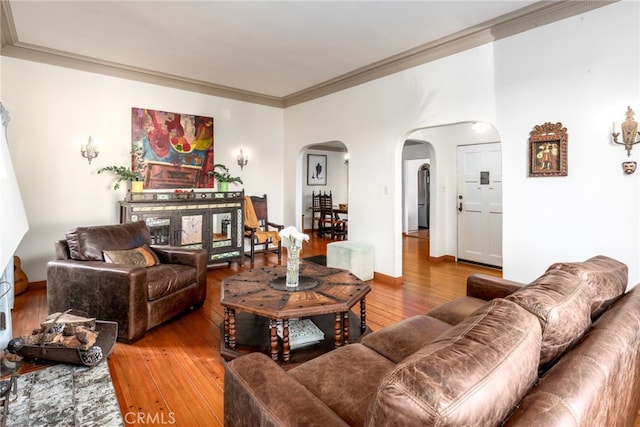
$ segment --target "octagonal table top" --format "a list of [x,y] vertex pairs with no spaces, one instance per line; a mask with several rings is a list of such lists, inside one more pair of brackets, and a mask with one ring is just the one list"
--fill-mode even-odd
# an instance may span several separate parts
[[286,274],[286,265],[260,267],[237,274],[222,281],[221,297],[221,304],[226,307],[274,319],[288,319],[293,317],[310,316],[333,313],[347,312],[371,290],[369,285],[359,279],[347,270],[332,268],[309,262],[300,261],[300,277],[308,280],[317,281],[317,285],[313,286],[309,289],[302,287],[298,290],[283,289],[279,285]]

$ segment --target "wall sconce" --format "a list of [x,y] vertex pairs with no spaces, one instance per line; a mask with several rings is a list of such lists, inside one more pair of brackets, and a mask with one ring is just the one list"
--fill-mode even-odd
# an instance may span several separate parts
[[98,157],[99,153],[99,149],[95,144],[94,146],[93,141],[91,135],[88,140],[87,144],[81,145],[81,151],[82,157],[88,159],[88,163],[91,164],[92,159]]
[[618,131],[616,122],[613,123],[613,132],[612,134],[614,143],[624,145],[627,152],[627,156],[630,156],[633,145],[640,143],[640,138],[636,140],[636,137],[640,134],[637,130],[638,126],[637,122],[633,120],[634,116],[634,113],[629,106],[626,112],[626,120],[621,123],[622,138],[623,142],[619,142],[617,138],[621,134]]
[[244,154],[242,149],[240,149],[240,152],[237,157],[237,162],[241,169],[241,171],[246,164],[247,166],[248,160],[248,155],[246,155]]
[[344,156],[344,163],[348,165],[349,163],[350,157],[349,153],[345,153]]

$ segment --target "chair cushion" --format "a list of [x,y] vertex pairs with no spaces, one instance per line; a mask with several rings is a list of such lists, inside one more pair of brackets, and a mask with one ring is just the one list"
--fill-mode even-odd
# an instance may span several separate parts
[[501,423],[536,380],[541,339],[541,327],[536,317],[514,303],[503,299],[494,299],[484,306],[400,363],[381,382],[372,400],[366,425],[372,427],[404,425],[419,426],[493,426]]
[[145,223],[141,221],[139,222],[122,224],[99,226],[77,227],[66,233],[66,237],[69,249],[71,259],[89,261],[103,261],[103,250],[125,250],[151,244],[151,240],[149,231]]
[[591,310],[592,318],[596,317],[612,303],[620,297],[626,289],[628,281],[628,269],[626,265],[620,262],[605,256],[595,256],[583,262],[563,263],[558,263],[551,265],[547,271],[554,270],[561,270],[569,272],[576,275],[588,283],[591,294]]
[[158,299],[166,295],[172,294],[197,282],[197,269],[191,266],[176,264],[160,264],[155,266],[148,268],[147,272],[148,294],[148,300],[151,301]]
[[137,248],[126,250],[121,250],[103,251],[105,262],[118,264],[122,264],[134,266],[139,266],[150,267],[159,264],[159,259],[153,250],[148,245],[144,245]]
[[323,402],[350,426],[363,426],[371,397],[375,392],[377,385],[381,380],[395,365],[391,361],[365,346],[358,344],[349,344],[306,362],[290,370],[289,374]]
[[404,359],[433,340],[445,331],[451,328],[451,325],[442,321],[426,315],[418,315],[403,320],[385,327],[375,332],[365,335],[360,342],[364,345],[374,350],[394,362],[397,363]]
[[591,325],[591,296],[588,283],[577,276],[566,271],[555,269],[547,272],[530,284],[505,298],[516,303],[538,317],[542,328],[542,344],[540,356],[540,362],[541,366],[553,361],[580,338]]

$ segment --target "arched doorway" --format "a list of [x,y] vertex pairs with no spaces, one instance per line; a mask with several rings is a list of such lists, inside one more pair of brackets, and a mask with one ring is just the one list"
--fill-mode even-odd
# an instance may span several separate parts
[[[430,191],[429,196],[429,258],[434,259],[456,259],[458,251],[457,204],[458,191],[457,162],[457,150],[459,146],[493,143],[501,143],[496,129],[490,126],[481,133],[474,129],[475,122],[464,122],[421,129],[413,131],[404,142],[402,151],[403,197],[403,232],[408,232],[408,215],[412,210],[416,210],[417,198],[413,195],[417,190],[417,183],[412,186],[409,182],[416,182],[415,171],[425,163],[429,164]],[[415,205],[410,202],[411,198],[416,200]]]
[[[344,204],[348,205],[349,193],[349,155],[346,145],[340,141],[329,141],[321,143],[311,144],[302,149],[302,169],[301,198],[302,226],[304,230],[311,230],[313,218],[312,211],[308,208],[312,207],[312,194],[320,192],[331,193],[334,205]],[[316,169],[319,162],[321,166],[321,179],[318,179]],[[313,164],[309,164],[310,159]]]

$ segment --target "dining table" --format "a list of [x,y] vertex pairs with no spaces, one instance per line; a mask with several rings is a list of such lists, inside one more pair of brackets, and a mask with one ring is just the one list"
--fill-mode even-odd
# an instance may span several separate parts
[[[333,207],[332,206],[332,211],[336,219],[346,219],[339,215],[348,215],[348,206],[342,206],[338,205]],[[315,214],[320,213],[321,209],[320,207],[310,206],[306,209],[311,211],[312,213],[311,230],[313,234],[315,227],[315,221],[316,219]]]

